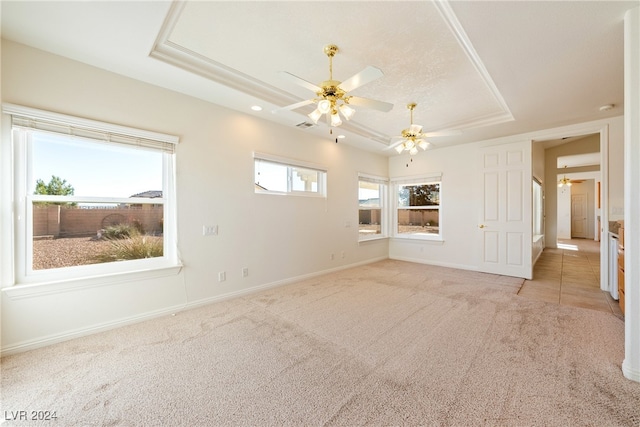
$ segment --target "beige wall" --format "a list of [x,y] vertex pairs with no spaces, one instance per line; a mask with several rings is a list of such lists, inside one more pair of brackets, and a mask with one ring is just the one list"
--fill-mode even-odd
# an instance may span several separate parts
[[[181,309],[294,279],[385,258],[388,254],[388,242],[384,239],[358,244],[358,173],[388,177],[388,161],[386,157],[358,150],[329,138],[316,137],[294,127],[287,127],[48,53],[4,40],[2,47],[2,101],[50,111],[179,136],[180,140],[176,150],[176,167],[178,248],[183,267],[177,274],[152,277],[137,275],[106,283],[57,283],[46,293],[32,295],[27,299],[14,299],[5,292],[2,299],[2,347],[6,350],[54,340],[151,316],[171,313]],[[254,193],[253,151],[322,165],[328,168],[328,198],[286,197]],[[12,230],[11,167],[4,167],[11,154],[8,116],[3,115],[2,139],[0,143],[0,189],[0,287],[12,287],[14,258],[9,236]],[[202,236],[203,225],[218,225],[218,236]],[[227,281],[217,282],[218,273],[225,271]],[[247,278],[241,273],[245,266],[249,271]]]

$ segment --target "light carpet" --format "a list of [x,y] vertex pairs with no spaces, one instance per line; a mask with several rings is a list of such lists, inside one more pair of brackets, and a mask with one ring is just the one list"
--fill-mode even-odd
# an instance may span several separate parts
[[405,425],[457,426],[640,426],[640,384],[624,379],[620,367],[624,354],[624,322],[611,314],[529,300],[516,295],[522,279],[386,260],[234,299],[8,357],[2,359],[2,413],[5,419],[16,411],[56,411],[56,422],[5,421],[6,425],[112,426],[240,426]]

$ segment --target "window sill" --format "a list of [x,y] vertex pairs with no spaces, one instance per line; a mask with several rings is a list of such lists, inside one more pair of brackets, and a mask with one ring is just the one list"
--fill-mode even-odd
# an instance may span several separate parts
[[375,237],[371,237],[360,239],[358,241],[359,245],[360,244],[368,242],[378,241],[385,240],[389,239],[389,237],[384,235],[376,235]]
[[322,193],[306,192],[301,191],[291,192],[285,192],[262,190],[255,190],[254,193],[257,194],[264,195],[283,196],[304,197],[320,199],[326,199],[326,194]]
[[393,239],[394,240],[406,242],[424,243],[443,244],[445,240],[440,236],[418,236],[412,235],[414,236],[394,236]]
[[126,282],[146,280],[176,275],[179,274],[183,266],[180,264],[176,265],[151,269],[125,272],[73,279],[48,282],[41,282],[33,284],[19,284],[1,289],[3,294],[14,300],[35,297],[72,291],[80,289],[86,289],[96,287],[121,284]]

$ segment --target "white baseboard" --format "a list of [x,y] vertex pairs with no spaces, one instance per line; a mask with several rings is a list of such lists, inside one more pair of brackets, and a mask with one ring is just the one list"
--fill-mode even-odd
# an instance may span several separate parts
[[477,267],[468,265],[459,264],[434,261],[427,260],[420,258],[404,257],[390,256],[389,259],[404,261],[422,264],[429,265],[458,269],[472,271],[480,271]]
[[190,302],[116,320],[76,329],[57,334],[53,334],[35,339],[24,341],[4,347],[0,347],[0,356],[5,356],[22,352],[97,333],[171,314],[189,309],[262,291],[268,289],[289,284],[330,273],[389,259],[386,256],[341,266],[312,273],[289,278],[252,287]]
[[35,349],[55,344],[61,342],[117,328],[163,316],[172,314],[183,309],[185,304],[179,305],[121,319],[81,328],[57,334],[53,334],[36,339],[20,342],[15,344],[0,348],[0,355],[5,356]]
[[223,294],[187,303],[185,309],[188,309],[203,306],[209,304],[243,296],[259,292],[265,290],[294,283],[326,274],[373,263],[388,259],[386,256],[377,258],[324,270],[268,283],[244,289]]
[[627,359],[625,359],[622,364],[622,370],[624,377],[628,379],[633,381],[640,382],[640,369],[634,369],[630,367]]

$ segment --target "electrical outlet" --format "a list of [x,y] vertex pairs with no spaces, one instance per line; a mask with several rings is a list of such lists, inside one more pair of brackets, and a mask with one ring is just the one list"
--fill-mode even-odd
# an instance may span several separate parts
[[242,277],[248,277],[249,273],[249,271],[248,267],[244,267],[243,269],[242,267]]
[[341,253],[341,258],[345,259],[343,258],[345,258],[345,253],[343,250]]
[[335,256],[332,252],[330,255],[330,260],[334,260]]
[[208,236],[217,235],[218,233],[218,226],[216,225],[204,225],[203,228],[203,236]]
[[226,272],[219,272],[218,274],[218,278],[219,282],[222,282],[226,280]]

